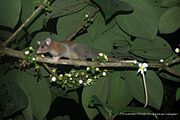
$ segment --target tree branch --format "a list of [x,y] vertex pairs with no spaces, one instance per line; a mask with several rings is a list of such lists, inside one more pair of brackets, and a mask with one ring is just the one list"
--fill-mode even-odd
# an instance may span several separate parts
[[28,24],[29,24],[29,23],[35,16],[39,14],[42,9],[44,9],[45,5],[46,4],[48,0],[44,0],[43,4],[39,5],[39,7],[27,18],[23,24],[21,24],[21,25],[7,40],[2,44],[5,46],[7,46],[9,43],[10,42],[14,40],[16,40],[12,38],[15,38],[18,33]]
[[176,63],[179,63],[180,61],[180,57],[179,57],[165,64],[168,66],[172,65]]
[[[89,61],[75,60],[59,59],[58,61],[55,61],[51,58],[46,57],[42,57],[40,55],[36,56],[36,61],[39,62],[43,63],[45,68],[50,72],[52,71],[48,68],[47,68],[47,64],[46,66],[45,63],[54,64],[68,65],[81,66],[88,66],[105,67],[122,68],[138,68],[138,66],[139,65],[135,64],[135,60],[124,60],[112,62],[108,62],[104,63],[100,62],[93,62]],[[24,59],[26,57],[24,53],[21,51],[13,50],[13,49],[1,46],[0,47],[0,53],[2,53],[9,56],[15,57],[20,59]],[[180,77],[180,73],[169,68],[167,64],[161,63],[148,63],[148,68],[155,69],[161,69],[166,71],[172,74]],[[178,63],[180,62],[179,59],[180,59],[179,57],[176,59],[172,61]],[[169,63],[171,63],[170,61]]]

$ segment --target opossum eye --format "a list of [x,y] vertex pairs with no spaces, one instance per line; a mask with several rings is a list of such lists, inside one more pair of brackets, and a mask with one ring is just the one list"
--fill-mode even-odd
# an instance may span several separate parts
[[44,48],[44,45],[42,45],[41,48]]

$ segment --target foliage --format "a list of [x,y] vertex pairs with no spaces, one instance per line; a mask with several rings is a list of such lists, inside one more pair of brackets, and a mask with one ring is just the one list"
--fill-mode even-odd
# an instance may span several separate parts
[[[172,33],[176,31],[180,28],[180,5],[178,0],[146,0],[49,0],[44,10],[31,20],[30,24],[25,25],[21,33],[16,35],[15,40],[10,47],[19,50],[26,51],[30,46],[37,47],[37,41],[42,41],[48,37],[57,41],[67,39],[73,34],[77,34],[72,38],[79,43],[84,43],[93,48],[109,55],[112,54],[115,58],[120,59],[125,58],[137,60],[141,62],[157,62],[161,59],[168,61],[172,60],[178,56],[173,51],[170,45],[164,38],[160,37],[159,33],[166,34]],[[106,76],[102,75],[97,77],[94,82],[83,87],[75,77],[75,73],[84,72],[85,76],[87,75],[93,77],[97,75],[96,67],[91,67],[90,72],[84,68],[76,66],[50,65],[50,67],[57,69],[57,75],[70,73],[76,69],[71,78],[75,81],[76,87],[70,90],[65,86],[51,82],[49,74],[42,66],[42,64],[30,60],[31,64],[26,65],[23,60],[12,59],[2,55],[0,58],[0,99],[0,110],[4,118],[20,119],[25,120],[42,120],[46,119],[52,103],[56,97],[61,97],[75,100],[78,104],[82,105],[89,119],[92,120],[100,114],[107,120],[114,119],[117,115],[121,115],[126,112],[136,112],[151,113],[154,109],[158,110],[161,109],[163,98],[163,78],[172,81],[180,82],[180,80],[177,76],[161,71],[155,69],[147,71],[145,75],[147,82],[147,87],[149,100],[147,109],[142,107],[145,100],[143,84],[141,76],[137,74],[137,69],[126,68],[112,69],[110,73]],[[0,42],[4,42],[36,9],[43,0],[0,0],[1,15],[0,24]],[[180,64],[170,66],[172,69],[180,72]],[[69,81],[68,75],[59,79],[66,81],[72,86],[73,82]],[[176,100],[180,99],[180,88],[178,88],[176,94]],[[70,119],[68,116],[66,117],[56,117],[55,120],[64,119]],[[25,61],[30,59],[33,57],[24,59]],[[101,69],[98,74],[105,70]],[[81,31],[76,33],[78,29]],[[83,80],[86,81],[84,76]]]

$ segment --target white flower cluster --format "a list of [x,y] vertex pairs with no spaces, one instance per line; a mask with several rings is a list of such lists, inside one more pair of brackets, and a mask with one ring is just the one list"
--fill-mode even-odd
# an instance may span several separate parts
[[99,56],[102,57],[107,61],[108,61],[108,56],[107,55],[103,53],[99,53]]

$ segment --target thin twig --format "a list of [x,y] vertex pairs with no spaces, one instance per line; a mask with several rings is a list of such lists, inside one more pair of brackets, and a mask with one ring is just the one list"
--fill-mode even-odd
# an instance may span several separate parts
[[[81,26],[77,28],[74,33],[71,33],[73,34],[69,36],[66,40],[72,40],[75,36],[81,32],[82,32],[82,31],[87,23],[88,22],[84,22],[80,25]],[[90,14],[90,18],[92,18],[96,15],[99,10],[99,8],[95,8],[97,9]]]
[[45,5],[46,4],[48,0],[44,0],[43,4],[39,5],[39,7],[27,18],[23,24],[21,24],[21,25],[7,40],[2,44],[5,46],[7,46],[9,42],[13,41],[17,34],[28,24],[29,24],[30,21],[37,15],[38,15],[41,10],[44,9]]
[[57,78],[58,78],[58,75],[56,73],[52,72],[52,69],[45,63],[43,63],[43,66],[49,73]]
[[167,72],[172,74],[178,77],[180,77],[180,73],[174,70],[169,68],[170,67],[167,67],[163,69],[167,71]]

